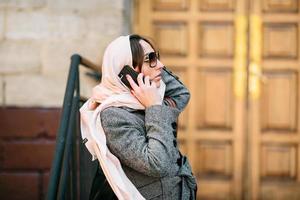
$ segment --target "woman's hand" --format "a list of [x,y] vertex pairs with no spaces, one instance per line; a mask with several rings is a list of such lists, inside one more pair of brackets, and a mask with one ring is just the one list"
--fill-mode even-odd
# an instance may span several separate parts
[[99,103],[94,100],[91,100],[88,104],[88,108],[91,110],[95,110],[99,105]]
[[141,73],[137,76],[138,85],[134,82],[132,78],[128,75],[126,77],[130,84],[133,90],[131,90],[132,94],[139,100],[141,104],[143,104],[146,108],[151,106],[154,105],[161,105],[162,103],[161,96],[160,98],[159,90],[156,85],[154,81],[150,83],[149,76],[146,76],[144,80],[146,82],[143,82],[143,74]]

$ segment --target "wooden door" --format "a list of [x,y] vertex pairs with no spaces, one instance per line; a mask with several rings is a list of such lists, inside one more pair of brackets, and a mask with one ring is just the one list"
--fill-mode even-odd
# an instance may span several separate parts
[[280,199],[285,200],[300,199],[300,142],[299,119],[299,63],[299,24],[300,20],[299,9],[299,0],[266,0],[262,1],[258,0],[252,0],[250,6],[250,21],[251,37],[249,37],[250,44],[250,59],[251,63],[249,69],[250,74],[249,85],[249,144],[249,149],[250,153],[249,158],[249,187],[248,199],[268,199],[273,200]]
[[[191,94],[191,100],[188,107],[180,117],[179,135],[180,147],[183,153],[188,155],[198,182],[198,197],[204,199],[240,199],[243,187],[242,180],[242,161],[244,152],[243,145],[245,118],[245,97],[246,66],[242,58],[234,65],[235,51],[235,18],[238,12],[242,15],[245,6],[243,1],[225,0],[221,1],[211,0],[148,0],[136,1],[135,32],[148,36],[154,39],[162,55],[162,62],[181,78],[190,90]],[[241,37],[242,43],[239,47],[245,50],[239,57],[246,56],[245,47],[246,41]],[[240,79],[235,79],[234,69],[239,67]],[[239,85],[236,89],[236,94],[233,87],[235,81],[239,81]],[[245,30],[245,24],[241,17],[240,23]],[[238,31],[243,31],[243,28]]]
[[162,62],[181,78],[190,90],[192,96],[188,107],[181,116],[179,122],[179,137],[181,151],[189,157],[198,182],[198,199],[300,199],[299,195],[300,187],[300,137],[298,125],[299,119],[299,79],[298,75],[299,63],[299,0],[135,0],[134,31],[154,39],[162,55]]

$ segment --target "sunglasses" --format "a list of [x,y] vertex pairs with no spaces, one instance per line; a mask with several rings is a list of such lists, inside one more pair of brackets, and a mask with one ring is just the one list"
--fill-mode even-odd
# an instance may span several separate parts
[[146,54],[144,58],[144,62],[148,62],[150,67],[153,68],[157,65],[157,60],[161,58],[160,57],[159,52],[151,52],[147,54]]

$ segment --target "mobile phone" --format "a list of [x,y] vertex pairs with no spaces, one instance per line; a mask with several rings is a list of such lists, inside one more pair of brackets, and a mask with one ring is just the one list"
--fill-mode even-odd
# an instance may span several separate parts
[[132,89],[132,88],[129,82],[126,77],[127,74],[130,75],[134,82],[138,85],[138,83],[137,78],[139,73],[137,72],[132,68],[128,65],[125,65],[122,69],[118,75],[118,76],[121,80],[128,88]]

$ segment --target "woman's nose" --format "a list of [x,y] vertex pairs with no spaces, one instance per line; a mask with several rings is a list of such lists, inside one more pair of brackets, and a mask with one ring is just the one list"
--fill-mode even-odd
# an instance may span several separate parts
[[163,68],[164,66],[161,61],[157,59],[157,66],[155,66],[159,69]]

